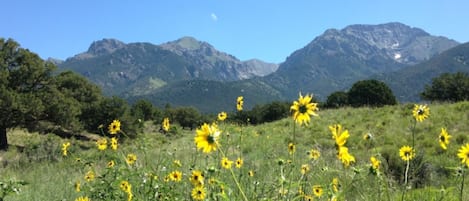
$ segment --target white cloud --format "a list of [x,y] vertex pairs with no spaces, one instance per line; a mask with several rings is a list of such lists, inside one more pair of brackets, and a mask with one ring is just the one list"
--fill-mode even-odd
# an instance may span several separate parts
[[210,15],[213,21],[217,21],[218,19],[217,15],[215,13],[211,13],[211,15]]

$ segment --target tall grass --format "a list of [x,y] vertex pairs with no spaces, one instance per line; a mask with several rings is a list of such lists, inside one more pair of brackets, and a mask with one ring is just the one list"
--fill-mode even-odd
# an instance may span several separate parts
[[[94,141],[82,141],[70,139],[62,139],[48,135],[31,134],[20,130],[13,130],[8,133],[12,149],[1,154],[0,182],[14,179],[27,181],[28,185],[22,186],[20,193],[7,196],[4,200],[73,200],[80,196],[93,193],[82,179],[89,168],[93,169],[97,174],[96,182],[103,180],[102,176],[109,170],[105,165],[111,158],[117,161],[116,167],[112,171],[117,172],[111,185],[112,196],[126,199],[125,193],[119,191],[119,182],[127,179],[132,186],[133,200],[192,200],[191,191],[193,187],[189,179],[193,170],[200,170],[204,173],[206,200],[243,200],[240,188],[249,200],[306,200],[309,196],[314,197],[313,186],[318,185],[322,187],[323,194],[314,200],[329,200],[334,197],[340,200],[401,200],[404,182],[406,163],[399,158],[399,147],[411,144],[413,120],[411,113],[412,104],[376,108],[346,108],[318,111],[319,117],[313,117],[309,126],[295,126],[296,150],[292,155],[288,151],[288,144],[292,142],[294,123],[291,118],[255,126],[241,126],[220,121],[218,126],[223,132],[220,138],[220,148],[230,160],[235,161],[239,156],[245,161],[241,168],[232,167],[233,174],[220,166],[221,152],[206,154],[197,150],[193,139],[196,132],[177,128],[178,135],[166,136],[152,130],[147,130],[132,141],[120,142],[118,151],[114,152],[110,150],[98,151]],[[429,118],[415,127],[415,148],[419,157],[412,161],[409,181],[404,200],[459,200],[461,176],[457,174],[461,163],[456,155],[459,148],[469,141],[466,136],[469,131],[469,101],[452,104],[430,104],[431,113]],[[356,158],[356,162],[346,169],[337,158],[335,145],[327,126],[339,123],[351,133],[346,145]],[[439,147],[438,138],[441,127],[446,128],[453,137],[446,152]],[[381,161],[380,175],[370,174],[370,156],[374,156]],[[164,180],[173,171],[182,171],[182,180],[178,182]],[[136,164],[131,166],[125,164],[125,156],[129,153],[135,153],[138,158]],[[65,157],[61,155],[61,144],[66,141],[71,141],[70,154]],[[309,159],[308,152],[312,149],[320,150],[321,156],[317,160]],[[76,180],[80,180],[83,188],[80,192],[76,192],[74,187]],[[336,192],[331,182],[336,177],[340,184]],[[301,174],[302,165],[308,165],[309,171],[305,174]],[[469,199],[469,191],[465,188],[463,194],[464,198]],[[369,140],[362,139],[364,134],[372,134]],[[239,189],[234,181],[233,175],[239,183]],[[180,165],[173,163],[179,159]],[[96,190],[99,184],[93,184]]]

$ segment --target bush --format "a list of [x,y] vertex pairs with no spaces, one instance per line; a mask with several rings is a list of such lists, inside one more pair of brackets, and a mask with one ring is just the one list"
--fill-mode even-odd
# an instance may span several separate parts
[[348,93],[348,100],[352,107],[373,106],[380,107],[386,105],[394,105],[398,103],[390,88],[383,82],[376,80],[362,80],[354,83]]
[[327,97],[326,106],[326,107],[331,108],[336,108],[343,107],[349,105],[348,96],[349,95],[345,92],[341,91],[337,91],[335,92],[334,92]]
[[431,85],[426,85],[425,90],[421,93],[421,97],[426,100],[435,101],[447,101],[456,102],[465,100],[469,100],[469,75],[466,73],[459,72],[454,74],[445,73],[440,76],[433,79]]

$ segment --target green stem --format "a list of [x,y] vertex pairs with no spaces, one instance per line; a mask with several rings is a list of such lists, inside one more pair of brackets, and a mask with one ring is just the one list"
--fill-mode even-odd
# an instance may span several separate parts
[[463,169],[462,175],[462,179],[460,193],[460,200],[463,201],[463,193],[465,178],[465,170]]
[[407,190],[408,176],[408,172],[410,164],[410,162],[409,162],[410,160],[407,160],[407,163],[405,173],[405,179],[404,188],[401,200],[404,201],[404,198]]
[[[232,168],[229,169],[232,177],[236,185],[242,196],[244,201],[248,201],[248,200],[242,188],[241,187],[241,186],[236,177]],[[223,157],[227,157],[226,156],[222,149],[219,149]]]
[[416,124],[417,122],[418,121],[414,120],[414,124],[412,130],[412,148],[415,148],[415,134]]

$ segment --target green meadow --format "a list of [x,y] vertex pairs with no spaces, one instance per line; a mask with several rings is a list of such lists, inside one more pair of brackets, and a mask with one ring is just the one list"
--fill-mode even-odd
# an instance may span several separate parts
[[[159,122],[144,122],[144,131],[132,139],[125,138],[125,126],[115,135],[107,135],[107,148],[99,151],[96,142],[103,136],[94,134],[84,134],[81,139],[66,139],[50,134],[29,133],[20,129],[8,130],[10,149],[0,154],[0,200],[12,201],[43,200],[134,200],[221,200],[359,200],[367,201],[384,200],[469,200],[469,194],[466,167],[457,156],[458,150],[469,141],[467,135],[469,131],[469,102],[429,104],[430,117],[421,122],[416,122],[412,115],[413,104],[405,104],[375,108],[365,107],[361,108],[319,109],[318,116],[311,116],[311,122],[306,126],[296,124],[291,117],[274,122],[257,125],[230,123],[229,118],[225,121],[214,119],[220,131],[217,150],[207,153],[198,150],[194,141],[196,130],[184,129],[172,123],[169,133],[159,132]],[[347,168],[337,157],[337,147],[328,126],[339,124],[351,134],[346,143],[350,154],[356,159]],[[411,147],[413,135],[415,139],[415,157],[407,163],[399,155],[400,148],[407,145]],[[440,148],[439,137],[442,128],[446,128],[451,137],[447,150]],[[374,157],[381,162],[377,170],[371,168],[370,157]],[[109,143],[112,136],[118,139],[117,150],[112,149]],[[64,157],[62,146],[67,142],[71,143]],[[136,160],[129,160],[129,154],[135,154]],[[314,152],[319,150],[320,156],[312,157]],[[107,132],[108,125],[103,125],[103,133]],[[223,156],[229,160],[221,163]]]

